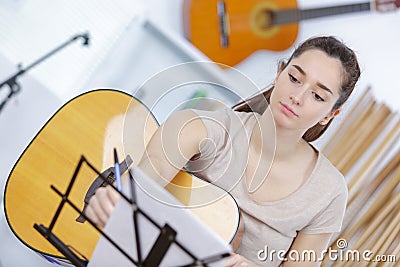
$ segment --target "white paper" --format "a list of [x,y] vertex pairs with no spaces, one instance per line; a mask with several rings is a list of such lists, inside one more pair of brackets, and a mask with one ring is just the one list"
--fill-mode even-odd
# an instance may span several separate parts
[[[167,223],[177,232],[176,240],[198,259],[203,259],[211,256],[225,254],[231,252],[231,247],[220,237],[188,210],[181,207],[183,205],[163,188],[154,181],[146,176],[139,168],[135,167],[130,170],[135,180],[135,184],[138,206],[154,220],[158,225],[163,226]],[[134,230],[133,213],[132,208],[128,202],[121,198],[116,205],[114,210],[104,230],[111,238],[117,244],[129,255],[136,261],[138,260]],[[132,266],[136,266],[119,251],[105,238],[101,236],[87,267]],[[143,259],[145,258],[159,235],[159,230],[143,216],[139,215],[138,225]],[[193,259],[173,243],[159,266],[181,266],[193,263]],[[130,181],[123,185],[123,191],[125,195],[131,197]],[[223,259],[207,266],[223,266]]]

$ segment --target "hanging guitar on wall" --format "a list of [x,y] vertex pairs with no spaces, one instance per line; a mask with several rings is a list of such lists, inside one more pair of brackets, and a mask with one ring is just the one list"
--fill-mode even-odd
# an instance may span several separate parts
[[298,26],[297,22],[309,19],[350,13],[370,11],[387,12],[400,7],[400,0],[382,0],[353,4],[307,9],[298,9],[296,0],[223,0],[184,0],[183,9],[184,34],[194,45],[213,61],[231,66],[236,65],[257,50],[264,49],[275,51],[281,51],[287,49],[295,42],[298,32]]

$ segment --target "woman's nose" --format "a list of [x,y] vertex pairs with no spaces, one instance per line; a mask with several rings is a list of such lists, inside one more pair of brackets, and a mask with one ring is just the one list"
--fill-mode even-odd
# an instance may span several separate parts
[[296,88],[296,91],[292,92],[290,95],[290,99],[293,103],[293,104],[297,105],[301,105],[303,101],[303,99],[307,91],[307,88]]
[[300,105],[300,100],[297,96],[292,94],[291,96],[290,94],[290,100],[291,100],[293,104],[298,105]]

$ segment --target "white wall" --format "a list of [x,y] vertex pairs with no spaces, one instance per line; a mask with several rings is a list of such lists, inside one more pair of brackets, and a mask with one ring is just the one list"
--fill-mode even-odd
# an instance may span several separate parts
[[[151,76],[169,66],[192,60],[201,60],[205,57],[182,38],[181,4],[183,0],[163,0],[74,1],[60,0],[56,2],[49,0],[4,0],[0,6],[0,54],[5,59],[0,61],[0,82],[15,71],[16,64],[22,62],[26,65],[78,32],[89,30],[92,37],[91,46],[87,49],[78,44],[72,45],[31,71],[24,81],[22,91],[0,114],[0,184],[3,188],[8,173],[28,142],[47,119],[60,105],[80,92],[97,87],[116,87],[132,93]],[[371,85],[377,98],[386,103],[395,110],[399,110],[400,86],[398,79],[398,64],[400,60],[400,52],[397,47],[400,42],[400,12],[381,14],[372,13],[346,15],[302,22],[297,42],[314,35],[327,34],[338,36],[357,52],[362,68],[362,76],[355,95],[360,93],[367,85]],[[268,86],[275,76],[277,61],[282,58],[287,58],[292,49],[280,52],[258,51],[236,67],[261,87]],[[2,215],[0,222],[0,261],[3,266],[45,266],[44,262],[19,243],[9,231]],[[156,27],[166,32],[172,41],[185,49],[181,50],[173,48],[151,31],[143,30],[142,20],[150,18]],[[301,7],[321,6],[318,0],[308,1],[298,1]],[[335,0],[337,1],[325,1],[324,5],[342,4],[356,1]],[[224,73],[217,73],[221,78]]]

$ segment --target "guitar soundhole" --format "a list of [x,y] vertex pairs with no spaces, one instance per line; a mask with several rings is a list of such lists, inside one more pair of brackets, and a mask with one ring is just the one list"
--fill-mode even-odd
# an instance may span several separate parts
[[257,13],[255,17],[255,23],[260,29],[264,29],[269,28],[273,26],[274,16],[274,12],[270,10],[267,9],[257,12]]

